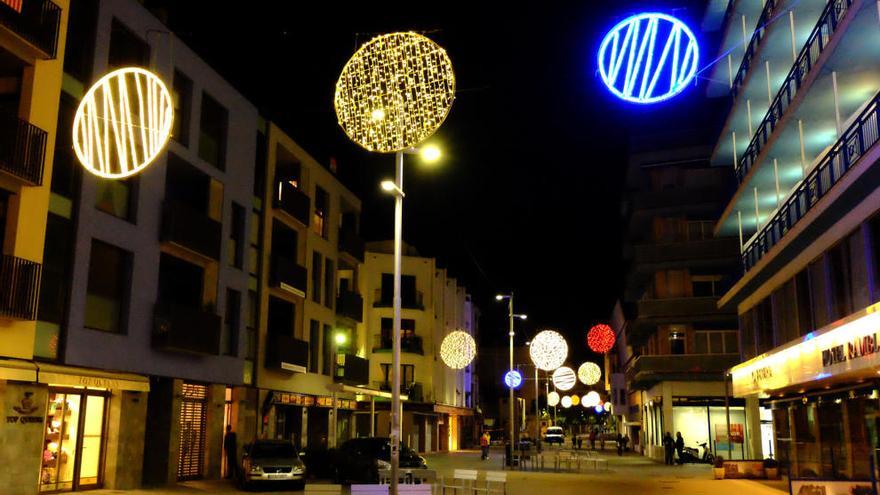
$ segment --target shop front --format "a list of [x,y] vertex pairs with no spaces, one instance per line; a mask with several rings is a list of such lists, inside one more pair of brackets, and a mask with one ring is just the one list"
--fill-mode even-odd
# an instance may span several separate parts
[[318,396],[287,392],[269,392],[264,400],[269,402],[263,420],[263,434],[270,438],[290,440],[299,448],[325,449],[331,447],[330,438],[334,433],[330,421],[336,411],[336,444],[351,438],[353,429],[353,412],[357,407],[357,402],[349,399],[336,398],[334,407],[334,396]]
[[880,366],[880,306],[876,305],[735,367],[731,371],[734,395],[741,397],[757,397],[772,413],[772,450],[782,470],[794,478],[810,478],[840,480],[871,479],[871,466],[877,466],[880,443],[880,383],[876,380]]

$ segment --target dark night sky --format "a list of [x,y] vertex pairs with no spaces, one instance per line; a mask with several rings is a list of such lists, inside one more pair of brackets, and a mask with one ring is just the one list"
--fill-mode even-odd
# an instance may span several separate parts
[[[648,107],[623,103],[606,92],[596,72],[595,53],[604,32],[625,16],[645,10],[673,13],[699,31],[704,1],[593,1],[532,3],[522,7],[513,3],[363,2],[350,6],[343,2],[310,2],[308,11],[300,2],[260,2],[245,10],[240,2],[225,10],[205,1],[170,2],[170,27],[323,164],[335,155],[343,182],[363,199],[362,231],[367,241],[392,237],[392,200],[378,190],[378,180],[393,175],[393,156],[368,154],[351,143],[337,125],[332,103],[336,77],[356,47],[376,34],[400,30],[422,31],[447,49],[456,71],[458,94],[450,116],[438,134],[445,151],[445,163],[431,171],[411,163],[406,170],[405,240],[427,255],[436,257],[466,284],[483,311],[483,342],[505,335],[505,309],[491,299],[496,290],[516,290],[518,312],[528,312],[527,337],[537,328],[559,328],[573,339],[581,339],[589,325],[608,316],[622,289],[625,269],[621,260],[620,206],[629,136],[680,125],[703,101],[703,87],[692,88],[672,102]],[[716,52],[706,34],[703,41],[701,66]]]

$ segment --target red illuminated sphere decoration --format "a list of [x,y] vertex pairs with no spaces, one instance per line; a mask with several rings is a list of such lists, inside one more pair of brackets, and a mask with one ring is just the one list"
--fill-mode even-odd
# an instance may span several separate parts
[[606,353],[612,349],[615,343],[616,339],[615,333],[611,327],[605,324],[597,324],[590,329],[587,336],[587,341],[588,345],[592,351],[602,354]]

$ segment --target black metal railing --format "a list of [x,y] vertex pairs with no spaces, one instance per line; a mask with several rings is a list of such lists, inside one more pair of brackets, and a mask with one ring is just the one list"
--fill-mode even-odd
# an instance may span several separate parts
[[298,188],[285,181],[276,183],[272,192],[273,196],[273,205],[278,208],[284,211],[308,227],[309,223],[310,201],[308,196]]
[[277,334],[269,333],[266,340],[266,348],[265,361],[264,365],[268,368],[277,369],[294,372],[306,372],[308,367],[309,353],[309,343],[290,336]]
[[46,147],[47,132],[12,114],[3,113],[0,117],[0,169],[21,179],[33,185],[41,186],[42,182]]
[[[424,310],[423,297],[423,293],[420,291],[404,291],[401,295],[401,307],[404,309],[413,309]],[[375,290],[373,307],[393,307],[393,295],[384,293],[381,288]]]
[[363,299],[361,295],[352,291],[340,291],[336,303],[336,313],[339,315],[350,318],[358,322],[363,322]]
[[369,385],[369,360],[357,356],[357,355],[345,353],[341,353],[336,355],[336,365],[334,381],[354,386]]
[[[401,339],[401,352],[420,354],[424,355],[423,348],[423,341],[421,336],[403,336]],[[392,339],[390,335],[383,335],[379,334],[374,336],[374,341],[373,352],[387,352],[392,350]]]
[[272,254],[270,262],[270,285],[284,289],[293,289],[305,293],[307,289],[307,269],[288,258],[283,256]]
[[757,160],[761,152],[805,81],[806,77],[827,47],[839,24],[840,19],[848,12],[853,0],[831,0],[827,5],[792,68],[783,82],[781,87],[757,129],[749,145],[735,165],[735,172],[738,182],[742,183]]
[[163,203],[163,214],[160,241],[173,243],[216,260],[220,259],[222,227],[221,223],[211,218],[205,213],[199,211],[180,201],[168,200]]
[[781,240],[784,235],[813,208],[820,199],[831,190],[834,186],[877,141],[880,134],[878,123],[880,111],[880,93],[878,93],[856,120],[833,145],[814,169],[795,187],[793,192],[757,234],[751,238],[744,248],[742,255],[743,269],[747,272],[774,246]]
[[[408,400],[412,402],[422,402],[424,396],[422,383],[416,382],[402,382],[400,386],[400,392],[408,396]],[[380,381],[375,383],[375,387],[382,391],[390,392],[392,389],[392,385],[389,378],[389,381]]]
[[732,80],[731,93],[734,100],[736,98],[741,88],[750,69],[752,60],[756,54],[760,44],[765,37],[771,17],[776,8],[781,2],[781,0],[767,0],[761,13],[758,19],[756,27],[750,40],[745,49],[742,61],[734,79]]
[[160,349],[180,352],[211,355],[218,355],[220,351],[221,317],[212,312],[167,302],[160,302],[155,305],[154,316],[154,328],[152,336],[152,345]]
[[339,230],[339,250],[342,252],[347,253],[359,261],[364,261],[365,247],[365,242],[353,229],[345,228]]
[[61,15],[61,7],[48,0],[21,0],[19,10],[12,6],[17,2],[0,2],[0,24],[11,30],[24,39],[39,49],[50,59],[55,58],[56,54]]
[[39,263],[3,254],[0,258],[0,297],[0,317],[24,320],[36,320],[42,267]]

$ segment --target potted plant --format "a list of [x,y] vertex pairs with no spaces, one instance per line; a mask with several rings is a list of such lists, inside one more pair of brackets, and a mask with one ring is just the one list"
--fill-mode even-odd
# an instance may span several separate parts
[[724,457],[719,455],[714,458],[713,465],[713,471],[715,479],[723,479],[725,474],[724,463]]
[[778,461],[770,457],[763,461],[763,465],[766,477],[769,479],[777,479],[779,474],[778,469]]

